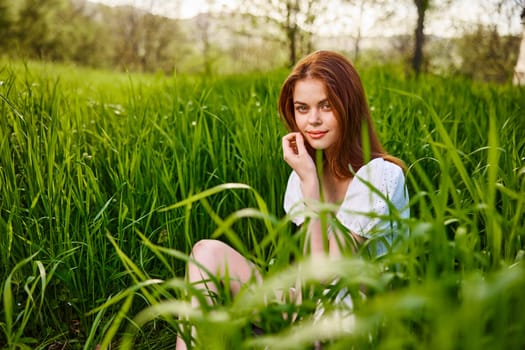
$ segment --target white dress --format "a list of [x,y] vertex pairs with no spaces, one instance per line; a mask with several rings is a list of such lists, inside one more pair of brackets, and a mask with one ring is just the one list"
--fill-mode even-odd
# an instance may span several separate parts
[[[397,221],[392,218],[405,219],[409,217],[409,198],[405,183],[404,173],[398,165],[380,158],[375,158],[360,168],[349,185],[343,202],[336,213],[337,220],[353,233],[369,239],[382,237],[374,241],[375,251],[370,251],[371,254],[377,256],[385,253],[398,233],[399,235]],[[300,186],[300,178],[293,170],[289,178],[284,199],[284,210],[289,214],[296,225],[301,225],[305,220],[305,206]],[[394,208],[400,214],[393,214],[391,221],[388,217],[391,213],[390,208]]]

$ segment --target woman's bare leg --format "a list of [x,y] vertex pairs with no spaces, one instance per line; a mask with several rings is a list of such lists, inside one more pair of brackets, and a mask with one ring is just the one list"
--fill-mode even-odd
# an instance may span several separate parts
[[[205,290],[207,297],[209,303],[213,302],[209,294],[217,293],[219,287],[210,281],[209,273],[213,274],[221,281],[228,275],[230,291],[233,295],[237,294],[242,286],[253,278],[260,282],[261,277],[255,266],[251,263],[237,251],[228,245],[218,240],[205,239],[197,242],[194,246],[191,253],[191,258],[201,265],[190,262],[188,265],[187,278],[189,282],[199,289]],[[178,336],[176,346],[176,350],[182,350],[187,349],[186,343]],[[194,306],[198,308],[199,304],[197,297],[192,297],[191,301]]]

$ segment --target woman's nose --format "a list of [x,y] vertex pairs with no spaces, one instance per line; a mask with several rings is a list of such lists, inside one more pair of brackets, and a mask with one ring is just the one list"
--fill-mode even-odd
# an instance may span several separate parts
[[309,115],[308,122],[311,124],[317,125],[318,124],[321,122],[320,114],[320,110],[317,108],[312,108]]

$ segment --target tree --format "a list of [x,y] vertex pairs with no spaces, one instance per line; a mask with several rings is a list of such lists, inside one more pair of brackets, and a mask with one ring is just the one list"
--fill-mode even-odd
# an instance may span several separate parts
[[359,56],[360,48],[360,43],[362,35],[362,21],[364,10],[364,0],[359,1],[359,14],[358,18],[359,18],[357,26],[357,32],[355,40],[354,49],[354,60],[357,61]]
[[206,2],[207,8],[206,13],[202,13],[197,16],[196,22],[196,26],[199,34],[201,45],[201,49],[203,60],[203,64],[205,76],[209,76],[213,74],[213,69],[212,44],[210,38],[210,33],[212,25],[213,16],[211,8],[214,2],[213,0],[209,0]]
[[146,10],[128,6],[118,7],[106,14],[107,22],[112,23],[110,32],[112,32],[115,49],[114,62],[117,66],[132,70],[149,71],[162,70],[166,72],[172,72],[175,64],[173,60],[174,52],[176,50],[175,43],[182,41],[181,34],[178,29],[178,25],[176,21],[163,16],[153,14]]
[[324,7],[319,0],[248,0],[242,3],[241,16],[246,16],[250,18],[250,22],[253,26],[248,30],[245,28],[241,29],[241,34],[253,36],[262,36],[267,38],[268,40],[279,41],[287,47],[288,55],[288,65],[293,66],[299,57],[312,50],[313,46],[311,40],[318,15]]
[[56,10],[60,0],[25,0],[21,5],[17,18],[13,26],[13,39],[16,40],[17,48],[22,55],[34,58],[43,58],[47,56],[53,45],[53,40],[50,29],[53,14]]
[[513,81],[514,85],[525,85],[525,1],[522,5],[521,16],[520,14],[522,25],[522,31],[521,42],[517,61],[514,70]]
[[181,44],[183,40],[176,21],[166,17],[148,13],[143,16],[141,25],[142,31],[142,45],[144,49],[141,58],[140,66],[142,70],[147,71],[161,70],[165,72],[172,72],[174,68],[174,51],[177,50],[175,43]]
[[[378,22],[385,21],[392,17],[395,11],[393,7],[393,2],[388,0],[343,0],[342,3],[348,5],[350,9],[343,8],[338,16],[343,16],[343,18],[336,18],[335,21],[350,22],[352,28],[354,33],[353,37],[354,41],[353,50],[353,60],[357,61],[361,52],[361,44],[363,37],[364,18],[370,20],[372,17],[374,25]],[[357,11],[351,11],[352,8]]]
[[477,22],[463,23],[463,35],[452,40],[453,44],[450,48],[451,55],[450,66],[458,73],[477,80],[501,82],[508,82],[513,79],[518,79],[517,75],[513,76],[517,68],[518,56],[520,45],[520,36],[516,34],[515,25],[525,5],[525,0],[496,0],[478,5],[476,11],[481,14],[491,14],[478,18]]
[[8,4],[9,0],[0,0],[0,51],[4,52],[8,51],[9,44],[9,40],[8,40],[11,36],[13,22],[12,13],[11,9]]
[[457,40],[457,54],[461,61],[457,68],[459,73],[472,79],[477,80],[499,82],[508,82],[512,76],[512,73],[519,45],[519,40],[516,36],[508,35],[502,35],[494,24],[490,25],[478,23],[476,27],[472,29]]
[[423,61],[424,31],[425,14],[429,7],[429,0],[413,0],[417,10],[417,22],[415,31],[415,35],[414,50],[412,60],[412,67],[417,76],[420,72]]
[[89,4],[87,0],[61,0],[57,5],[50,17],[48,28],[50,41],[53,45],[48,45],[45,57],[54,61],[73,62],[87,66],[98,67],[102,66],[108,68],[108,63],[111,59],[113,51],[113,46],[105,23],[96,19],[99,13],[99,6]]

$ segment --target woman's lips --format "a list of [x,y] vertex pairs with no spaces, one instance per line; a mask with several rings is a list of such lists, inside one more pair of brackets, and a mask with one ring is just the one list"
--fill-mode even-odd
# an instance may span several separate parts
[[327,132],[328,131],[308,131],[307,134],[313,139],[319,139],[323,137]]

